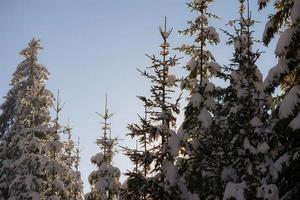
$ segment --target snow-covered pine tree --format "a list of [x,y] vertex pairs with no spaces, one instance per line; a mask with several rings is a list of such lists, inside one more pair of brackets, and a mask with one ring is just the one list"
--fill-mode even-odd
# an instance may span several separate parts
[[[62,127],[60,131],[65,134],[67,135],[67,139],[63,143],[63,149],[62,154],[60,157],[61,162],[64,164],[64,173],[61,179],[63,183],[65,192],[67,199],[74,200],[82,200],[83,198],[83,183],[81,179],[81,175],[78,169],[80,161],[79,149],[78,145],[75,150],[75,147],[74,142],[72,139],[72,129],[71,127],[68,123],[66,126]],[[79,146],[79,141],[78,140],[78,144]]]
[[[120,199],[125,200],[139,200],[143,199],[144,200],[149,199],[150,194],[148,193],[151,191],[147,191],[148,186],[147,177],[151,162],[152,162],[152,157],[148,149],[148,143],[149,143],[148,139],[150,131],[150,122],[148,118],[147,106],[145,105],[144,116],[139,116],[140,124],[129,124],[128,128],[131,133],[127,134],[136,139],[136,148],[132,149],[128,148],[129,147],[124,148],[125,153],[130,159],[134,167],[133,171],[129,171],[125,174],[127,177],[126,181],[123,184],[121,190]],[[138,149],[140,145],[143,149]],[[142,99],[144,97],[139,97]]]
[[11,83],[13,92],[16,96],[12,98],[12,102],[8,119],[9,125],[5,131],[5,135],[1,139],[0,146],[1,144],[0,186],[3,199],[42,199],[46,198],[46,192],[49,191],[46,164],[52,160],[48,156],[48,150],[46,147],[49,141],[54,137],[56,138],[57,132],[56,126],[51,121],[49,110],[53,103],[53,95],[46,87],[45,83],[48,79],[49,73],[43,65],[37,63],[38,50],[42,49],[39,40],[33,39],[29,44],[20,54],[24,56],[25,60],[19,64],[14,74]]
[[[240,0],[240,19],[228,22],[233,27],[236,33],[232,34],[226,31],[225,32],[229,37],[228,44],[234,45],[234,49],[233,58],[229,67],[230,72],[230,84],[227,89],[227,94],[224,98],[224,108],[226,116],[226,122],[223,135],[230,139],[227,140],[228,148],[224,152],[224,156],[227,161],[221,176],[222,180],[226,186],[223,197],[224,200],[233,198],[238,199],[258,199],[262,198],[278,200],[278,194],[276,185],[272,185],[272,179],[270,173],[269,161],[271,160],[270,147],[270,131],[268,128],[268,114],[270,103],[270,97],[265,94],[262,79],[262,75],[255,63],[260,56],[260,51],[253,51],[253,46],[256,41],[253,37],[253,31],[251,30],[255,22],[251,17],[249,5],[249,0]],[[268,191],[271,198],[268,198],[262,194],[262,185],[269,185]],[[244,4],[247,2],[247,9]]]
[[114,115],[109,112],[107,106],[107,96],[106,98],[104,115],[97,114],[104,120],[102,130],[103,128],[103,136],[98,139],[96,143],[102,151],[91,157],[91,162],[97,166],[97,170],[93,171],[89,176],[89,182],[91,186],[91,191],[85,195],[85,200],[117,200],[119,197],[120,184],[119,180],[120,176],[120,170],[112,165],[113,156],[115,152],[114,148],[118,143],[118,138],[111,138],[111,125],[108,120]]
[[82,200],[83,198],[83,183],[81,179],[81,174],[79,170],[80,158],[80,142],[78,137],[78,142],[76,147],[72,138],[72,129],[68,123],[68,125],[64,127],[63,132],[67,135],[67,139],[64,143],[64,149],[63,160],[65,163],[69,171],[69,173],[64,179],[64,183],[65,187],[69,194],[69,199],[72,200]]
[[61,161],[62,152],[63,144],[60,140],[60,135],[62,132],[61,126],[59,122],[59,117],[62,107],[60,101],[59,90],[58,92],[56,101],[53,107],[55,112],[55,118],[53,121],[53,130],[49,135],[48,133],[48,138],[46,144],[46,154],[50,159],[46,161],[44,171],[45,169],[45,176],[47,177],[46,186],[45,188],[47,188],[44,192],[45,198],[53,200],[60,199],[67,199],[69,194],[66,191],[62,180],[66,172],[64,167],[65,165]]
[[[180,144],[179,138],[175,131],[176,119],[174,113],[179,114],[179,105],[180,95],[176,100],[172,101],[172,94],[179,81],[175,75],[170,73],[172,67],[175,67],[178,62],[177,56],[169,57],[169,44],[167,40],[172,30],[167,30],[165,19],[165,25],[162,29],[160,26],[160,32],[163,42],[160,46],[162,49],[160,52],[161,58],[156,57],[155,55],[151,56],[147,55],[151,62],[151,66],[148,67],[149,70],[140,71],[142,76],[143,76],[150,80],[152,84],[150,91],[151,95],[150,98],[139,96],[146,108],[149,115],[148,122],[143,120],[142,125],[132,128],[142,128],[145,124],[149,133],[146,138],[142,137],[149,146],[148,153],[144,153],[145,164],[151,167],[146,178],[146,191],[150,193],[148,198],[155,200],[164,199],[193,199],[192,195],[188,192],[183,178],[179,176],[177,168],[175,165],[175,158],[178,156]],[[136,132],[139,130],[133,130],[134,135],[141,136]]]
[[281,31],[280,36],[275,51],[279,63],[270,70],[267,77],[264,82],[267,91],[274,94],[274,89],[280,85],[282,90],[280,97],[275,104],[275,109],[272,115],[272,120],[274,135],[278,136],[278,146],[273,151],[274,156],[273,163],[273,177],[277,182],[281,199],[298,199],[300,195],[300,114],[300,38],[300,0],[281,0],[275,1],[259,0],[258,2],[261,9],[271,2],[273,2],[275,13],[270,15],[263,34],[263,41],[267,46],[274,36]]
[[195,37],[193,44],[190,45],[184,44],[179,50],[191,57],[190,61],[187,63],[186,68],[189,72],[187,77],[182,81],[182,88],[190,92],[188,100],[188,104],[185,110],[185,118],[179,134],[183,136],[184,152],[185,158],[181,160],[181,169],[188,183],[188,186],[191,191],[197,193],[201,199],[212,198],[222,191],[220,187],[220,172],[222,169],[220,165],[216,163],[217,159],[220,163],[219,144],[221,138],[219,133],[217,121],[213,119],[212,114],[216,118],[219,105],[217,100],[221,100],[221,90],[210,81],[214,77],[224,78],[220,65],[216,62],[214,57],[208,49],[208,45],[216,45],[220,42],[219,35],[214,27],[208,25],[210,20],[219,18],[208,11],[209,6],[214,0],[193,0],[187,4],[191,11],[197,12],[197,18],[193,21],[188,21],[189,27],[179,33]]
[[81,150],[80,149],[80,138],[78,138],[78,142],[75,151],[74,170],[72,181],[73,181],[70,198],[72,200],[82,200],[83,198],[83,183],[81,179],[81,174],[79,170],[80,158],[81,160],[80,154]]

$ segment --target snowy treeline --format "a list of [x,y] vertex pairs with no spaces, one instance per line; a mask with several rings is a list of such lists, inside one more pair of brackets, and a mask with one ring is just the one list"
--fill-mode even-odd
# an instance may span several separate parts
[[[174,68],[178,67],[180,58],[169,54],[172,49],[168,39],[173,30],[167,28],[166,22],[159,30],[161,36],[160,55],[147,55],[151,64],[145,69],[139,69],[140,74],[151,82],[150,96],[137,96],[144,105],[144,113],[139,115],[139,123],[129,124],[128,128],[130,137],[136,140],[136,148],[123,147],[124,153],[132,162],[134,169],[124,173],[126,180],[122,185],[119,180],[121,173],[117,166],[113,166],[113,159],[119,139],[111,137],[110,115],[106,102],[104,114],[98,114],[103,120],[103,135],[96,141],[100,151],[90,158],[97,169],[90,174],[89,181],[91,188],[89,193],[83,195],[81,176],[78,168],[80,160],[80,147],[72,139],[72,130],[69,125],[60,125],[60,115],[62,108],[59,93],[56,98],[46,87],[49,74],[45,66],[38,63],[38,51],[42,49],[39,40],[33,39],[20,54],[26,58],[18,65],[11,81],[11,86],[0,109],[0,200],[55,200],[59,199],[114,200],[165,200],[169,199],[188,200],[251,200],[255,199],[276,200],[300,199],[300,0],[258,0],[257,8],[263,12],[264,7],[273,5],[274,11],[265,24],[265,31],[261,33],[263,43],[267,46],[277,33],[279,38],[274,54],[274,59],[278,59],[278,64],[271,69],[265,79],[256,63],[260,58],[261,52],[253,47],[258,41],[253,35],[256,21],[252,18],[248,0],[239,0],[240,6],[237,10],[237,19],[227,22],[227,30],[219,30],[209,25],[212,20],[220,19],[208,10],[213,0],[191,0],[186,6],[198,16],[194,19],[188,21],[186,29],[178,31],[181,34],[193,38],[193,42],[174,49],[184,54],[190,60],[184,64],[188,76],[181,78],[181,74],[174,74]],[[223,38],[234,51],[228,66],[220,64],[209,49],[213,45],[218,45]],[[180,108],[181,96],[179,89],[188,94],[186,108]],[[184,111],[184,120],[180,127],[176,127],[177,122],[176,115]],[[217,78],[224,82],[224,86],[218,86],[213,82]],[[51,108],[56,116],[50,116]],[[274,92],[278,87],[280,92]]]

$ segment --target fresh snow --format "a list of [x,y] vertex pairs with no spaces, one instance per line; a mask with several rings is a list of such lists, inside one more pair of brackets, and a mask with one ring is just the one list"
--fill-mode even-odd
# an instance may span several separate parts
[[165,176],[166,174],[166,179],[168,182],[170,186],[175,186],[177,181],[178,174],[176,166],[171,162],[166,160],[165,160],[163,164],[164,170]]
[[203,101],[203,98],[201,94],[197,92],[193,92],[191,95],[190,100],[192,104],[193,107],[199,107]]
[[178,156],[180,145],[180,138],[176,133],[175,131],[171,130],[170,131],[170,135],[168,139],[168,145],[171,155],[175,157]]
[[277,186],[274,184],[267,185],[265,184],[261,186],[262,187],[257,188],[257,196],[255,197],[262,198],[265,200],[279,200],[279,192]]
[[235,181],[237,178],[236,170],[231,167],[233,166],[228,166],[230,167],[227,167],[222,170],[221,177],[224,182]]
[[264,86],[267,88],[273,85],[274,82],[277,83],[280,76],[281,75],[287,73],[289,69],[288,70],[288,66],[285,60],[279,57],[278,60],[278,64],[276,65],[269,71],[267,76],[264,82]]
[[297,131],[295,130],[300,129],[300,112],[298,112],[297,116],[290,122],[289,127],[290,127],[294,130],[292,131]]
[[279,109],[279,118],[282,119],[287,118],[292,115],[293,115],[295,110],[300,103],[300,85],[297,85],[293,87],[284,98],[281,103]]
[[294,4],[292,9],[291,12],[291,17],[292,23],[296,23],[300,16],[300,0],[294,0]]
[[257,152],[256,148],[250,144],[250,142],[248,138],[247,137],[245,138],[243,143],[245,151],[246,150],[250,150],[248,151],[252,154],[256,154]]
[[198,116],[198,120],[201,122],[201,126],[206,129],[210,127],[212,123],[212,117],[206,108],[207,107],[203,107],[200,112]]
[[257,153],[263,153],[263,154],[267,153],[270,148],[268,144],[265,142],[261,143],[258,143],[257,148]]
[[252,118],[250,122],[251,126],[254,127],[259,127],[263,125],[260,119],[258,119],[260,118],[256,116]]
[[290,158],[288,154],[286,152],[285,154],[278,158],[274,164],[274,167],[278,170],[276,171],[281,172],[282,170],[283,165],[288,166],[289,160]]
[[225,191],[224,193],[223,200],[227,200],[231,198],[235,198],[235,200],[245,200],[244,191],[246,188],[246,184],[245,182],[239,183],[228,182],[226,185]]
[[286,47],[290,44],[292,35],[293,33],[292,28],[289,28],[287,29],[282,33],[281,34],[276,47],[275,52],[276,55],[281,56],[285,54],[285,47]]
[[[263,34],[263,39],[267,37],[267,34],[268,30],[272,28],[273,26],[274,28],[274,24],[273,20],[268,20],[266,24],[265,25],[264,31]],[[263,0],[261,1],[265,1],[267,0]]]
[[176,79],[176,75],[170,74],[172,75],[168,75],[167,82],[168,80],[168,85],[170,86],[174,86],[176,82],[177,78]]

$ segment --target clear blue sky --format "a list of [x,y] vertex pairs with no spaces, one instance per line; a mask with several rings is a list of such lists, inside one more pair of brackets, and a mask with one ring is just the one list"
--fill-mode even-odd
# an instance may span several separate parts
[[[4,96],[9,88],[9,83],[16,66],[24,59],[18,54],[33,37],[39,38],[44,48],[40,53],[39,62],[47,67],[51,74],[48,86],[54,93],[60,88],[62,99],[66,103],[61,117],[64,123],[69,119],[73,128],[74,138],[81,137],[82,156],[81,167],[82,177],[85,184],[85,191],[89,190],[87,179],[88,175],[94,168],[90,163],[90,157],[99,151],[94,141],[101,135],[99,119],[95,112],[102,112],[104,108],[105,93],[109,94],[109,106],[111,111],[116,113],[111,122],[113,135],[122,138],[121,145],[133,145],[133,141],[124,135],[128,132],[126,128],[127,124],[138,121],[136,114],[142,113],[143,107],[135,96],[148,94],[149,83],[136,72],[137,67],[142,69],[149,64],[144,54],[150,54],[159,52],[160,37],[157,26],[163,24],[164,16],[168,16],[168,24],[174,28],[173,34],[170,38],[170,42],[173,47],[180,46],[184,43],[189,41],[188,37],[180,36],[177,31],[186,27],[186,20],[194,19],[194,15],[188,10],[185,4],[188,0],[42,0],[0,0],[0,97]],[[238,16],[238,0],[216,0],[210,10],[223,19],[210,23],[217,28],[226,28],[224,24]],[[225,45],[226,37],[220,32],[222,42],[219,46],[212,49],[217,60],[220,64],[227,64],[232,52],[232,48]],[[266,52],[258,63],[264,75],[276,62],[273,54],[274,46],[274,41],[268,49],[261,45],[260,49]],[[262,22],[255,27],[257,38],[260,40],[269,9],[262,13],[257,12],[257,0],[251,0],[251,5],[255,19]],[[115,157],[114,162],[123,173],[131,167],[129,160],[120,153]],[[187,58],[183,58],[182,66]]]

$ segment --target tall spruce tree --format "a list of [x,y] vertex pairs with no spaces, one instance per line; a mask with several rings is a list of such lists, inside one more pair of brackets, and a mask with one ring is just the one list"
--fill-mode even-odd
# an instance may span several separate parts
[[256,41],[253,37],[253,31],[251,30],[255,22],[251,17],[249,5],[249,1],[240,0],[240,19],[228,22],[234,27],[235,33],[231,34],[225,30],[225,32],[229,37],[228,43],[234,45],[235,50],[233,56],[232,63],[229,68],[230,72],[230,84],[227,89],[227,94],[224,99],[224,106],[226,117],[225,135],[229,138],[227,151],[224,152],[229,165],[225,166],[222,172],[222,181],[226,184],[223,199],[228,199],[232,198],[241,199],[259,199],[265,197],[261,195],[264,186],[268,185],[268,191],[272,199],[278,199],[278,193],[276,185],[272,184],[270,161],[272,159],[270,151],[271,141],[271,134],[268,121],[269,116],[268,113],[271,102],[269,96],[265,94],[262,79],[262,75],[255,63],[260,56],[260,51],[253,51],[253,46]]
[[[152,157],[148,150],[150,148],[148,139],[150,131],[150,122],[148,116],[147,106],[145,105],[144,117],[139,115],[140,124],[129,124],[128,128],[131,133],[127,134],[136,139],[136,145],[135,149],[131,149],[127,147],[124,148],[125,154],[129,157],[131,161],[134,166],[133,170],[126,173],[127,178],[121,189],[120,199],[125,200],[138,200],[143,199],[145,200],[150,198],[150,192],[147,180],[151,162],[152,162]],[[141,101],[144,97],[140,97]]]
[[[176,119],[174,113],[179,114],[179,105],[180,95],[176,100],[172,101],[172,96],[179,80],[175,75],[171,74],[171,68],[176,66],[178,62],[177,56],[169,57],[169,49],[170,45],[167,40],[172,30],[167,30],[166,23],[166,19],[164,28],[160,27],[160,32],[163,42],[160,46],[162,49],[160,52],[161,58],[156,57],[155,55],[151,56],[147,55],[152,63],[148,68],[152,70],[140,71],[142,75],[151,81],[152,85],[150,90],[151,94],[150,98],[148,98],[143,96],[139,97],[147,109],[148,119],[140,117],[141,124],[136,124],[129,126],[130,130],[132,131],[131,135],[139,138],[141,145],[144,145],[144,152],[138,155],[140,165],[144,167],[144,175],[141,176],[144,183],[142,192],[144,196],[144,198],[156,200],[161,199],[194,199],[193,195],[188,192],[184,179],[178,174],[177,166],[175,164],[176,157],[178,156],[180,146],[179,142],[179,138],[175,131]],[[136,177],[134,180],[139,181]],[[149,166],[151,168],[147,170]]]
[[217,118],[217,113],[220,109],[219,103],[221,99],[221,89],[212,83],[211,79],[215,77],[224,78],[220,65],[216,62],[214,57],[208,47],[210,45],[216,45],[220,42],[219,35],[214,27],[209,26],[209,20],[214,19],[218,19],[218,17],[208,11],[209,5],[214,1],[210,0],[193,0],[187,4],[189,8],[197,14],[197,18],[193,21],[188,21],[189,27],[179,33],[194,37],[194,43],[190,45],[184,44],[179,50],[191,57],[190,61],[187,63],[186,68],[189,72],[187,77],[182,81],[182,88],[190,92],[188,100],[188,104],[185,110],[185,118],[179,134],[183,137],[183,144],[184,150],[182,153],[186,156],[180,161],[181,165],[180,170],[184,175],[188,183],[189,189],[193,192],[197,193],[201,199],[211,198],[212,200],[216,195],[221,193],[220,184],[221,165],[215,162],[220,159],[220,147],[219,143],[221,138],[219,132],[220,127],[216,120]]
[[109,112],[107,105],[107,97],[106,99],[105,106],[105,110],[103,115],[99,114],[100,117],[104,120],[103,125],[103,135],[99,140],[98,138],[96,144],[100,147],[101,152],[91,157],[91,162],[97,166],[97,170],[93,171],[89,176],[89,182],[91,185],[91,191],[85,195],[85,200],[99,200],[97,199],[106,200],[117,200],[119,197],[120,181],[119,183],[120,174],[120,170],[112,165],[113,156],[115,152],[114,148],[118,143],[118,138],[111,138],[111,125],[108,120],[114,115]]
[[72,137],[72,129],[70,125],[68,124],[67,126],[63,127],[63,128],[62,132],[67,135],[67,138],[63,145],[63,151],[62,160],[66,166],[69,172],[69,173],[65,175],[63,180],[65,187],[65,188],[69,195],[68,195],[70,200],[82,200],[83,198],[83,183],[81,179],[81,174],[79,171],[80,158],[79,139],[78,140],[77,146],[75,145],[73,140]]
[[53,107],[55,112],[55,118],[53,121],[53,127],[54,131],[50,134],[46,144],[46,149],[47,155],[50,159],[46,161],[45,166],[45,172],[47,179],[46,186],[47,190],[44,192],[46,199],[69,199],[69,192],[66,190],[65,185],[63,180],[65,175],[68,175],[68,169],[66,165],[62,162],[63,150],[63,144],[60,139],[60,135],[63,131],[59,121],[60,119],[60,113],[63,107],[61,104],[61,100],[59,94],[59,90],[56,99],[56,101]]
[[[0,155],[1,160],[0,167],[0,177],[1,199],[58,199],[63,198],[65,192],[58,171],[63,170],[63,164],[56,159],[60,154],[61,144],[58,133],[59,129],[59,125],[56,119],[52,121],[50,115],[49,111],[53,103],[53,94],[47,89],[45,84],[48,79],[49,73],[43,65],[37,63],[37,58],[38,52],[41,48],[39,40],[33,39],[28,45],[20,54],[24,56],[25,60],[19,64],[14,74],[11,83],[12,87],[7,96],[13,94],[16,96],[6,100],[14,103],[6,103],[10,105],[9,112],[5,127],[5,134],[1,139],[0,146],[1,150]],[[7,110],[3,109],[2,114]]]
[[261,10],[269,3],[273,2],[275,12],[270,15],[263,34],[263,41],[267,46],[276,34],[282,31],[275,50],[275,54],[278,59],[278,64],[270,70],[267,77],[264,82],[266,90],[270,93],[274,94],[274,90],[281,85],[281,93],[275,104],[275,109],[272,114],[273,134],[278,138],[277,143],[277,147],[273,149],[273,178],[276,182],[279,188],[279,194],[281,199],[297,199],[300,195],[300,139],[300,111],[300,62],[300,0],[287,0],[271,1],[262,0],[258,1]]

